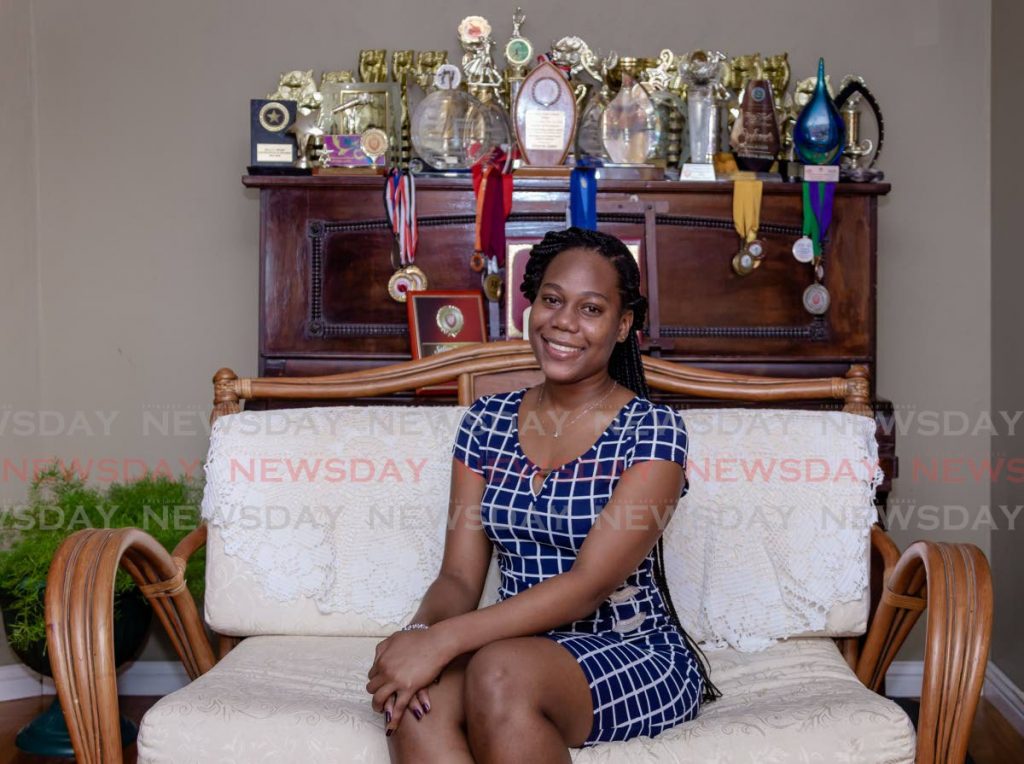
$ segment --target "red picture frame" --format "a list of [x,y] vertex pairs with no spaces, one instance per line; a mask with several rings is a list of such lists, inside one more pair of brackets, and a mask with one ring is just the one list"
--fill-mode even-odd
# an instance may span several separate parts
[[[487,341],[487,329],[484,315],[483,296],[481,292],[470,290],[426,290],[408,292],[406,302],[412,358],[417,359],[428,357],[455,348]],[[457,394],[457,382],[418,388],[417,394],[436,395]]]

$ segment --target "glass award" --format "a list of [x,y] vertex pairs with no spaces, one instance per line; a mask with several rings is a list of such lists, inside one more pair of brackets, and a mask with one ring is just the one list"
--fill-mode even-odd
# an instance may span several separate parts
[[628,74],[624,74],[620,91],[604,110],[601,123],[603,144],[612,162],[619,164],[645,164],[653,157],[661,141],[661,127],[656,106],[644,87],[632,79]]
[[842,150],[845,131],[843,121],[827,90],[823,57],[819,62],[817,79],[813,94],[798,116],[793,133],[794,150],[797,160],[805,164],[816,165],[838,164]]
[[441,86],[426,96],[416,108],[411,121],[411,139],[418,156],[430,167],[437,170],[467,170],[495,147],[508,145],[511,139],[510,130],[505,114],[496,103],[483,103],[466,92],[457,89],[458,77],[449,70],[457,70],[453,65],[443,65],[438,72],[438,81]]

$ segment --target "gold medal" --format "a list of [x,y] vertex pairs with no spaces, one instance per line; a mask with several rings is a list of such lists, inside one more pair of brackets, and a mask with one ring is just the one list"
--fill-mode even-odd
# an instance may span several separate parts
[[389,140],[387,134],[382,130],[378,128],[370,128],[363,132],[360,137],[360,147],[367,157],[374,160],[386,153],[389,147]]
[[427,289],[428,281],[425,273],[418,267],[413,264],[397,269],[388,281],[388,293],[396,302],[406,303],[408,291],[422,291]]
[[489,301],[497,302],[501,299],[503,292],[503,279],[499,273],[489,273],[484,277],[482,286],[485,295]]
[[756,258],[751,254],[745,245],[732,259],[732,267],[735,273],[740,276],[745,276],[750,274],[760,264],[760,260]]
[[436,315],[436,322],[438,327],[446,336],[453,337],[457,336],[464,326],[464,317],[460,309],[454,305],[448,304],[440,308]]

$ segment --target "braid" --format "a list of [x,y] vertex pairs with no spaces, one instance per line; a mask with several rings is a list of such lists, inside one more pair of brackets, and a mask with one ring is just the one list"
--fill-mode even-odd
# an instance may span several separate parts
[[[621,385],[631,390],[640,398],[650,399],[650,391],[644,371],[637,335],[644,325],[648,306],[647,299],[641,294],[639,270],[630,250],[616,237],[596,231],[572,227],[563,230],[548,232],[540,243],[532,248],[520,289],[531,304],[535,301],[546,269],[555,256],[568,249],[588,249],[609,258],[619,274],[619,289],[623,310],[633,310],[633,320],[626,339],[616,344],[609,360],[609,375]],[[672,622],[697,660],[699,673],[703,681],[702,702],[711,702],[723,694],[710,680],[710,666],[703,652],[682,626],[670,595],[664,565],[663,537],[659,536],[655,549],[653,572],[655,581]]]

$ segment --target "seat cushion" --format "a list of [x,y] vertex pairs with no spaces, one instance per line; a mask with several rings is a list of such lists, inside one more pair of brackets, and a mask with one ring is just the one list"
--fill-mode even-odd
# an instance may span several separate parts
[[[371,709],[364,684],[377,639],[357,637],[262,637],[248,638],[205,675],[188,686],[160,700],[143,718],[138,741],[138,762],[245,762],[332,762],[389,762],[382,717]],[[714,678],[724,697],[704,707],[699,717],[652,738],[640,738],[571,751],[576,764],[635,762],[866,762],[913,762],[915,738],[911,721],[895,703],[870,691],[856,679],[829,638],[803,638],[781,642],[761,652],[747,653],[728,649],[708,652]]]

